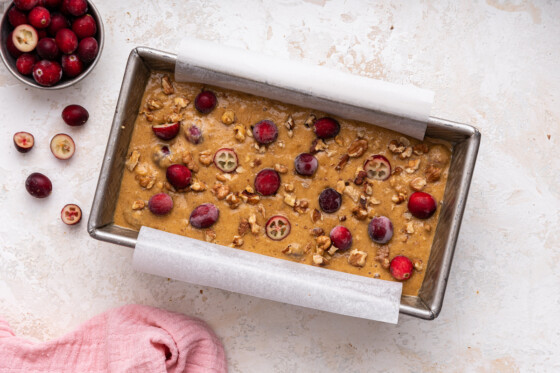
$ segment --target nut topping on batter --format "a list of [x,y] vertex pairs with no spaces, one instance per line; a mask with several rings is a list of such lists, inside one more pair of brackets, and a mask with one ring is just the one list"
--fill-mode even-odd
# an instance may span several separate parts
[[239,224],[238,229],[238,233],[240,236],[244,236],[246,233],[250,231],[251,227],[247,219],[243,218],[242,218]]
[[211,192],[215,195],[218,200],[222,200],[226,198],[226,196],[230,193],[230,189],[229,186],[220,183],[216,183],[213,187]]
[[367,256],[368,255],[366,252],[357,250],[358,249],[354,249],[350,251],[348,258],[348,263],[353,266],[358,267],[362,267],[365,265]]
[[205,166],[208,166],[213,163],[213,156],[211,151],[209,150],[205,150],[199,153],[199,162]]
[[160,109],[163,108],[163,103],[162,105],[161,101],[154,99],[150,99],[147,103],[147,109],[150,111],[155,111]]
[[426,184],[426,180],[425,179],[421,177],[418,177],[410,181],[409,186],[415,191],[420,191],[424,188]]
[[133,171],[136,166],[138,163],[140,157],[140,153],[136,150],[134,150],[131,154],[129,158],[126,162],[126,166],[129,171]]
[[441,168],[436,166],[432,164],[431,164],[426,168],[425,173],[427,182],[433,183],[439,180],[441,176],[442,170]]
[[244,243],[244,241],[242,237],[238,236],[234,236],[233,239],[232,243],[235,247],[239,247],[243,245]]
[[235,117],[235,113],[231,110],[227,110],[222,114],[221,119],[222,123],[226,125],[230,125],[234,123],[236,118]]
[[166,95],[170,95],[174,93],[174,89],[172,84],[169,78],[169,76],[165,75],[164,75],[161,80],[161,86],[162,90]]
[[348,153],[349,157],[353,158],[357,158],[361,156],[366,152],[368,148],[368,144],[366,140],[362,139],[360,139],[355,141],[349,146]]

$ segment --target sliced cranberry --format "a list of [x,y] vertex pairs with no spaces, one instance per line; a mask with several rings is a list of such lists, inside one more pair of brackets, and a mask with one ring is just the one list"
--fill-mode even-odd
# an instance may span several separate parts
[[62,112],[62,118],[67,125],[71,126],[80,126],[86,123],[89,118],[89,114],[87,110],[83,107],[79,105],[73,104],[74,105],[69,105],[64,108]]
[[191,182],[191,172],[186,166],[179,164],[173,164],[167,168],[166,173],[166,177],[170,184],[175,188],[179,190],[187,188]]
[[396,256],[391,260],[390,265],[390,270],[391,274],[396,280],[403,281],[408,279],[411,277],[413,269],[413,265],[410,259],[405,256]]
[[335,189],[331,188],[325,188],[319,196],[319,205],[322,210],[327,213],[333,213],[339,210],[341,206],[342,201],[342,197],[340,193],[338,193]]
[[297,173],[304,176],[312,176],[315,172],[318,166],[318,161],[314,155],[307,153],[301,153],[296,157],[295,162],[295,168]]
[[349,249],[352,244],[352,235],[350,231],[345,227],[340,225],[333,228],[330,233],[330,238],[334,246],[338,248],[339,251],[345,251]]
[[14,134],[13,139],[14,144],[17,150],[22,153],[25,153],[30,151],[34,145],[34,139],[33,135],[27,132],[18,132]]
[[82,213],[81,209],[78,205],[74,204],[66,204],[61,211],[61,218],[64,223],[68,225],[74,225],[80,222],[82,217]]
[[409,198],[408,205],[408,209],[413,216],[420,219],[427,219],[431,217],[435,212],[437,208],[437,203],[433,196],[427,193],[423,192],[414,192]]
[[95,35],[97,31],[97,27],[94,19],[91,15],[87,14],[75,20],[72,25],[72,29],[79,39],[82,39],[87,37],[91,37]]
[[180,123],[176,122],[174,123],[169,123],[156,125],[152,125],[152,129],[154,134],[159,138],[163,140],[170,140],[174,138],[179,132],[180,128]]
[[33,50],[37,45],[39,38],[36,30],[32,26],[25,24],[16,27],[13,32],[12,36],[12,40],[15,47],[21,52],[29,52]]
[[68,28],[70,24],[67,18],[63,15],[59,13],[53,13],[51,16],[51,22],[47,30],[49,34],[53,37],[55,37],[58,31]]
[[43,174],[39,173],[33,173],[26,178],[25,186],[27,191],[31,195],[37,198],[45,198],[49,196],[52,191],[52,184],[49,178]]
[[207,114],[211,112],[215,107],[217,103],[217,99],[215,95],[212,91],[202,91],[196,96],[195,101],[195,107],[199,112],[203,114]]
[[76,35],[72,30],[66,28],[58,31],[55,38],[57,44],[61,52],[65,54],[72,54],[78,47],[78,39]]
[[271,240],[279,241],[283,239],[288,236],[291,230],[291,225],[289,221],[285,216],[277,215],[270,218],[267,222],[265,228],[266,234]]
[[43,59],[50,60],[56,60],[59,56],[59,49],[55,40],[56,39],[46,37],[41,39],[40,39],[37,45],[37,52],[39,56]]
[[67,11],[72,15],[77,17],[83,15],[87,12],[88,8],[87,1],[85,0],[63,0],[63,8]]
[[161,216],[169,214],[173,207],[173,200],[168,194],[164,193],[154,194],[149,200],[148,205],[149,210],[155,215]]
[[58,62],[45,60],[43,60],[36,63],[33,68],[33,76],[36,82],[41,85],[46,86],[51,86],[57,83],[61,79],[62,75],[62,68]]
[[65,160],[70,159],[74,155],[75,151],[75,144],[73,140],[69,135],[65,134],[56,134],[52,139],[50,145],[51,151],[55,157],[61,160]]
[[214,205],[210,203],[205,203],[195,208],[192,212],[189,219],[190,223],[194,228],[201,229],[209,228],[211,226],[216,223],[219,217],[219,212],[218,208]]
[[39,6],[32,8],[28,16],[28,19],[30,24],[37,29],[43,29],[48,27],[51,21],[51,14],[46,8]]
[[6,47],[11,56],[15,58],[16,59],[20,57],[23,53],[22,52],[18,50],[13,41],[13,32],[11,32],[8,36],[6,40]]
[[388,159],[382,155],[373,155],[366,160],[364,164],[364,171],[366,172],[366,176],[371,179],[383,181],[388,179],[391,174],[391,165]]
[[26,14],[19,10],[15,7],[11,7],[9,11],[8,12],[8,19],[10,23],[14,28],[20,25],[28,23],[27,22],[27,18]]
[[278,129],[276,125],[272,121],[268,120],[263,120],[254,125],[252,131],[254,137],[256,141],[260,144],[269,144],[273,142],[277,139],[278,135]]
[[85,63],[89,63],[93,61],[96,57],[98,53],[98,44],[96,39],[92,37],[87,37],[82,39],[79,44],[77,53],[80,59]]
[[268,196],[273,195],[277,192],[280,186],[281,181],[280,176],[276,170],[272,169],[263,169],[256,175],[254,183],[255,189],[258,193],[264,196]]
[[16,67],[18,71],[19,72],[23,75],[27,76],[32,74],[34,64],[36,63],[38,59],[37,58],[34,54],[24,53],[16,60]]
[[199,144],[202,140],[202,131],[198,126],[193,124],[188,127],[185,132],[185,135],[188,141],[194,144]]
[[20,10],[25,11],[29,11],[39,3],[39,0],[14,0],[14,5]]
[[82,62],[75,53],[70,55],[63,55],[61,60],[62,64],[62,68],[64,75],[70,78],[76,77],[82,73],[84,69],[84,66]]
[[392,223],[390,219],[384,216],[373,217],[368,226],[368,233],[371,239],[375,242],[379,244],[385,244],[390,241],[393,235],[393,227]]
[[332,138],[336,136],[340,131],[340,125],[338,121],[333,118],[329,117],[322,117],[324,118],[317,119],[314,124],[314,131],[317,137],[324,139]]
[[237,155],[233,149],[227,148],[222,148],[217,151],[213,159],[215,166],[223,172],[229,173],[235,171],[238,165],[238,160]]

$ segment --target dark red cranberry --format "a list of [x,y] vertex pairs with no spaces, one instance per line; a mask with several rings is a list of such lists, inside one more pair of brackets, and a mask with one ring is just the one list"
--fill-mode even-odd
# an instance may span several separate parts
[[36,82],[41,85],[46,86],[51,86],[57,83],[61,79],[62,75],[62,68],[58,62],[45,60],[41,60],[34,65],[33,70],[33,76]]
[[37,198],[46,198],[51,194],[52,190],[52,184],[49,178],[43,174],[35,172],[28,176],[25,183],[26,190],[33,196]]
[[278,135],[278,129],[276,125],[272,121],[268,120],[263,120],[254,125],[252,130],[254,138],[258,143],[263,144],[269,144],[273,142],[277,139]]
[[14,5],[20,10],[25,11],[29,11],[39,3],[39,0],[14,0]]
[[214,205],[210,203],[205,203],[195,208],[191,214],[189,219],[190,223],[194,228],[201,229],[209,228],[211,226],[216,223],[219,217],[219,212],[218,208]]
[[185,135],[188,141],[194,144],[199,144],[202,140],[202,133],[201,129],[197,126],[193,124],[188,127],[185,132]]
[[272,169],[262,169],[257,175],[254,182],[255,190],[260,194],[264,196],[268,196],[273,195],[277,192],[280,186],[281,180],[280,176],[276,170]]
[[62,3],[62,0],[42,0],[42,5],[48,8],[52,8],[51,9],[60,7]]
[[317,119],[314,124],[314,131],[317,137],[324,139],[335,137],[339,133],[340,129],[340,125],[338,121],[330,117],[322,117],[324,118]]
[[330,234],[330,238],[334,246],[338,248],[339,251],[345,251],[349,249],[352,244],[352,235],[350,231],[346,227],[342,226],[336,226],[331,230]]
[[54,37],[56,36],[57,32],[70,26],[68,19],[63,15],[59,13],[53,13],[51,16],[51,22],[47,30],[50,35]]
[[174,138],[179,132],[180,128],[180,122],[173,122],[175,123],[154,124],[152,127],[153,133],[159,138],[163,140],[170,140]]
[[20,56],[24,53],[18,50],[13,41],[13,32],[8,35],[8,36],[6,40],[6,46],[9,53],[16,59],[20,57]]
[[392,276],[397,280],[401,281],[409,279],[411,277],[413,269],[413,265],[410,259],[405,256],[396,256],[391,260],[390,265],[390,271]]
[[375,242],[379,244],[384,244],[390,241],[393,235],[393,227],[392,223],[389,218],[383,216],[373,217],[368,226],[368,233],[371,239]]
[[54,38],[44,38],[39,40],[36,49],[38,54],[42,59],[53,60],[57,59],[59,56],[59,49],[56,42]]
[[55,39],[58,46],[61,52],[65,54],[72,54],[78,47],[78,39],[75,33],[69,29],[62,29],[57,32]]
[[72,15],[77,17],[82,15],[86,13],[88,9],[87,2],[86,0],[63,0],[63,8],[67,11]]
[[166,173],[166,177],[170,184],[175,188],[179,190],[187,188],[191,182],[191,173],[189,169],[185,166],[180,164],[173,164],[167,168]]
[[44,29],[39,29],[38,31],[37,29],[38,39],[39,41],[44,38],[48,36],[48,34],[46,30]]
[[312,176],[315,172],[318,166],[318,161],[314,155],[307,153],[301,153],[296,157],[295,162],[295,168],[297,173],[304,176]]
[[45,7],[37,6],[31,10],[28,16],[29,23],[37,29],[42,29],[47,28],[50,24],[51,20],[51,16],[49,11]]
[[149,210],[155,215],[161,216],[169,214],[173,207],[173,200],[168,194],[164,193],[160,193],[152,196],[149,201],[148,206]]
[[98,51],[98,44],[96,39],[92,37],[88,37],[83,39],[79,42],[78,51],[77,53],[79,58],[85,63],[92,62],[96,58]]
[[207,114],[211,112],[215,107],[217,103],[217,99],[215,95],[212,91],[202,91],[196,96],[195,101],[195,107],[199,112],[203,114]]
[[80,39],[93,36],[96,34],[97,30],[96,22],[92,16],[87,14],[75,20],[72,25],[72,30],[78,37]]
[[70,78],[76,77],[83,72],[84,68],[83,64],[76,54],[69,55],[62,55],[62,67],[64,75]]
[[28,53],[24,53],[17,59],[16,63],[16,67],[19,72],[23,75],[27,76],[32,74],[33,70],[33,65],[38,61],[37,57],[33,54]]
[[331,188],[325,188],[319,196],[319,205],[322,210],[327,213],[333,213],[339,210],[341,206],[342,201],[342,197],[340,193],[338,193],[335,189]]
[[26,24],[28,23],[26,14],[15,7],[11,7],[9,11],[8,12],[8,19],[10,23],[14,28],[22,24]]
[[74,105],[69,105],[63,109],[62,114],[62,118],[67,125],[71,126],[80,126],[86,123],[89,117],[88,111],[83,107],[79,105],[73,104]]
[[431,217],[435,212],[437,208],[437,203],[435,199],[430,194],[423,192],[414,192],[409,198],[408,205],[408,209],[413,216],[420,219],[426,219]]

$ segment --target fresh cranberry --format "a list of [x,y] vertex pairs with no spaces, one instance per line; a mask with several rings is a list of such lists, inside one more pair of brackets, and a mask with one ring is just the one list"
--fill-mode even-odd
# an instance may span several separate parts
[[17,150],[21,153],[26,153],[30,151],[33,147],[34,145],[34,137],[31,133],[25,132],[18,132],[14,134],[13,139],[14,144]]
[[69,29],[62,29],[57,32],[55,39],[58,46],[61,52],[65,54],[72,54],[78,47],[78,39],[75,33]]
[[41,85],[46,86],[51,86],[57,83],[61,79],[62,75],[62,70],[60,65],[58,62],[45,60],[41,60],[34,65],[33,70],[33,76],[36,82]]
[[383,181],[387,180],[391,175],[391,165],[388,159],[382,155],[377,154],[369,157],[364,164],[364,171],[366,172],[366,176],[371,179]]
[[46,198],[51,194],[52,190],[52,184],[49,178],[43,174],[35,172],[29,175],[25,182],[25,186],[28,193],[37,198]]
[[18,50],[22,52],[29,52],[33,50],[36,46],[39,40],[38,32],[32,26],[25,24],[16,27],[12,34],[12,39],[13,43]]
[[435,212],[437,208],[437,203],[433,196],[427,193],[423,192],[414,192],[409,198],[408,205],[408,209],[413,216],[420,219],[427,219],[431,217]]
[[164,193],[160,193],[152,196],[149,200],[148,207],[151,212],[155,215],[161,216],[166,215],[172,210],[173,206],[173,200],[168,194]]
[[338,121],[330,117],[324,117],[315,121],[314,126],[314,131],[317,137],[324,139],[335,137],[339,133],[340,129],[340,125]]
[[79,57],[84,63],[88,63],[93,61],[96,57],[98,52],[98,44],[96,39],[92,37],[88,37],[83,39],[79,42],[78,51],[77,53]]
[[190,224],[195,228],[200,229],[208,228],[217,222],[219,216],[219,212],[218,208],[214,205],[210,203],[205,203],[195,208],[192,212],[189,219]]
[[44,38],[48,36],[48,34],[46,30],[44,29],[39,29],[38,31],[37,29],[38,39],[39,41]]
[[27,76],[32,74],[33,70],[33,65],[38,61],[37,57],[33,54],[28,53],[24,53],[17,59],[16,63],[16,67],[19,72],[23,75]]
[[8,12],[8,19],[10,23],[14,28],[22,24],[24,24],[28,23],[26,14],[19,10],[15,7],[11,7],[9,11]]
[[62,112],[62,118],[67,125],[71,126],[80,126],[86,123],[89,117],[88,111],[83,107],[79,105],[73,104],[74,105],[69,105],[64,108]]
[[15,45],[13,41],[13,32],[8,35],[8,36],[6,40],[6,47],[11,56],[16,59],[20,57],[23,53],[24,52],[19,51]]
[[14,5],[20,10],[25,11],[29,11],[39,3],[39,0],[14,0]]
[[63,5],[64,9],[74,16],[80,16],[86,13],[88,9],[87,2],[86,0],[63,0]]
[[37,52],[39,56],[43,59],[50,60],[56,60],[59,56],[59,49],[56,42],[54,38],[44,38],[39,41],[37,47]]
[[180,128],[180,122],[173,122],[175,123],[156,124],[152,125],[152,129],[154,134],[159,138],[163,140],[170,140],[174,138],[179,132]]
[[191,181],[191,173],[189,169],[185,166],[180,164],[173,164],[167,168],[166,173],[166,177],[169,182],[174,188],[179,189],[185,189],[190,185]]
[[268,120],[263,120],[254,125],[252,130],[253,136],[258,143],[263,144],[269,144],[273,142],[277,139],[278,135],[278,129],[276,125],[272,121]]
[[319,203],[320,207],[324,212],[329,213],[333,213],[339,210],[342,202],[342,195],[332,188],[325,188],[319,196]]
[[254,182],[255,190],[260,194],[264,196],[268,196],[273,195],[277,192],[280,186],[281,181],[280,176],[275,170],[271,169],[262,169],[257,175]]
[[63,29],[68,28],[70,24],[69,23],[68,19],[63,15],[59,13],[53,13],[51,16],[51,22],[47,30],[50,35],[54,37],[56,36],[57,32]]
[[70,55],[63,55],[61,59],[63,72],[66,77],[72,78],[77,76],[82,73],[84,69],[83,64],[76,54],[72,54]]
[[215,95],[212,91],[202,91],[196,96],[195,101],[195,107],[199,112],[203,114],[207,114],[211,112],[215,107],[217,103],[217,99]]
[[92,16],[87,14],[75,20],[72,25],[72,29],[79,39],[83,39],[84,38],[93,36],[96,34],[97,30],[96,22]]
[[80,222],[82,217],[82,213],[81,209],[78,205],[74,204],[66,204],[61,211],[61,218],[64,223],[68,225],[74,225]]
[[332,229],[330,233],[330,237],[332,244],[336,247],[341,251],[345,251],[349,249],[352,244],[352,235],[350,231],[346,227],[342,226],[337,226]]
[[393,235],[393,227],[392,223],[389,218],[383,216],[373,217],[368,226],[368,233],[371,239],[375,242],[379,244],[384,244],[390,241]]
[[49,8],[58,8],[62,4],[62,0],[42,0],[42,5]]
[[291,230],[291,225],[289,221],[286,217],[279,215],[275,215],[268,220],[265,226],[265,231],[267,236],[272,240],[279,241],[283,239],[288,236]]
[[33,26],[38,29],[42,29],[47,28],[50,24],[51,20],[51,16],[49,11],[45,7],[37,6],[31,10],[28,16],[29,23]]
[[185,132],[185,135],[188,141],[194,144],[199,144],[202,140],[202,132],[200,128],[196,125],[192,124],[194,125],[189,126]]
[[392,276],[397,280],[401,281],[409,279],[412,275],[413,265],[410,259],[405,256],[396,256],[391,260],[390,265],[390,271]]
[[295,162],[295,168],[297,173],[304,176],[312,176],[315,172],[318,166],[318,161],[314,155],[307,153],[301,153],[296,157]]
[[61,133],[54,136],[51,140],[50,146],[52,154],[58,159],[63,160],[67,160],[71,158],[74,154],[76,150],[76,146],[74,141],[73,141],[72,137],[66,134]]

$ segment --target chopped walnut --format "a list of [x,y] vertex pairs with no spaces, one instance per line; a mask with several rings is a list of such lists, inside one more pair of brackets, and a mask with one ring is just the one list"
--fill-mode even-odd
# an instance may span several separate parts
[[406,148],[406,146],[396,140],[393,140],[389,143],[388,148],[392,153],[399,154],[404,152]]
[[149,99],[147,102],[147,109],[150,111],[155,111],[160,109],[163,108],[163,104],[158,100],[154,99]]
[[409,186],[415,191],[420,191],[424,188],[426,184],[426,180],[425,179],[421,177],[418,177],[410,181]]
[[239,193],[231,193],[226,196],[226,201],[228,204],[230,208],[235,209],[242,203],[242,201],[239,195]]
[[411,174],[417,171],[420,165],[420,159],[415,159],[417,160],[409,160],[406,168],[405,169],[406,172],[410,174]]
[[344,140],[340,135],[336,135],[338,136],[335,136],[334,140],[336,144],[342,147],[345,145]]
[[287,183],[285,184],[284,185],[284,190],[289,193],[293,192],[295,189],[294,185],[292,184],[294,183]]
[[424,224],[424,228],[427,232],[431,232],[432,228],[430,224]]
[[361,194],[359,198],[359,206],[362,208],[366,208],[368,200],[368,199],[365,195]]
[[165,119],[167,123],[171,123],[180,122],[184,119],[182,114],[176,113],[172,113],[168,115],[167,115]]
[[161,87],[164,94],[169,95],[173,94],[174,93],[174,89],[169,77],[170,76],[164,75],[161,79]]
[[144,208],[145,206],[145,201],[141,200],[137,200],[133,202],[132,206],[132,210],[140,210]]
[[415,270],[419,272],[423,270],[424,266],[423,265],[423,261],[419,259],[413,259],[412,262]]
[[190,188],[191,190],[195,192],[200,192],[205,191],[207,187],[206,186],[204,183],[198,180],[195,180],[191,183]]
[[218,200],[222,200],[226,198],[226,197],[230,192],[230,187],[221,183],[216,183],[212,188],[212,192]]
[[254,159],[256,160],[252,161],[249,163],[252,168],[260,166],[262,163],[263,162],[259,159]]
[[387,245],[383,245],[377,249],[376,255],[374,259],[382,264],[383,268],[388,268],[389,266],[389,248]]
[[280,140],[277,142],[279,147],[281,148],[285,148],[285,144],[284,141]]
[[143,112],[143,113],[145,117],[148,122],[153,122],[154,119],[154,115],[150,113]]
[[366,140],[362,139],[360,139],[355,141],[349,146],[348,153],[349,157],[353,158],[357,158],[361,156],[365,153],[368,148],[368,144]]
[[312,260],[313,260],[313,264],[320,266],[324,266],[329,264],[329,261],[321,255],[317,254],[314,254]]
[[352,186],[350,185],[346,186],[345,185],[344,191],[343,191],[345,195],[349,196],[352,200],[353,201],[357,203],[359,200],[360,195],[360,191]]
[[226,125],[230,125],[234,123],[236,119],[235,116],[235,112],[231,110],[227,110],[222,114],[221,119],[222,123]]
[[391,200],[396,204],[400,204],[405,201],[407,197],[406,194],[402,193],[398,193],[398,194],[392,196]]
[[314,124],[317,118],[316,117],[314,114],[310,114],[304,123],[304,125],[308,128],[312,127]]
[[403,170],[400,166],[398,166],[392,171],[392,175],[396,175],[394,176],[401,174]]
[[332,256],[333,255],[338,251],[338,247],[337,247],[333,245],[331,245],[331,246],[327,252],[328,254]]
[[366,171],[362,170],[360,170],[354,180],[354,183],[357,185],[362,185],[367,176],[367,175]]
[[357,250],[358,249],[354,249],[350,251],[348,258],[348,263],[353,266],[358,267],[362,267],[365,265],[367,256],[368,255],[366,252]]
[[[167,182],[163,183],[163,186],[166,190],[174,192],[178,192],[177,191],[170,183],[166,181]],[[158,183],[159,185],[159,182]]]
[[243,218],[242,218],[239,224],[238,229],[238,233],[240,236],[244,236],[250,229],[250,225],[247,219]]
[[426,168],[425,173],[427,182],[431,183],[440,180],[442,169],[432,164],[431,164]]
[[266,147],[265,145],[260,145],[256,143],[255,142],[254,147],[260,154],[264,154],[265,153],[267,148]]
[[296,199],[294,195],[290,194],[285,194],[283,199],[284,203],[291,207],[294,207],[296,202]]
[[212,154],[210,150],[205,150],[199,153],[199,162],[205,166],[208,166],[213,163],[213,158]]
[[412,147],[408,146],[403,152],[399,154],[399,158],[403,160],[409,158],[412,154]]
[[205,229],[205,241],[209,242],[213,242],[215,240],[216,236],[216,235],[215,231],[211,229],[207,229],[206,231]]
[[363,207],[356,206],[352,211],[352,215],[358,220],[364,220],[368,217],[368,213],[366,209],[362,208]]
[[411,144],[409,139],[405,137],[401,136],[398,141],[406,147],[407,147]]
[[336,185],[335,190],[339,193],[343,193],[346,186],[346,182],[345,184],[344,180],[338,180]]
[[315,154],[321,151],[324,151],[329,148],[328,147],[326,143],[321,139],[316,139],[312,142],[309,153],[314,154]]
[[217,173],[216,176],[216,178],[218,181],[225,182],[228,180],[225,175],[221,173]]
[[197,163],[194,160],[190,151],[183,151],[182,154],[182,161],[191,172],[195,173],[199,171],[199,167]]
[[414,227],[414,225],[412,221],[409,221],[406,226],[406,232],[409,234],[413,234],[415,232]]
[[143,175],[137,175],[136,178],[140,186],[146,189],[151,189],[155,183],[157,179],[157,172],[153,171],[151,174]]
[[287,173],[288,172],[288,168],[285,165],[279,164],[278,163],[274,165],[274,168],[278,173],[283,174]]
[[365,136],[366,130],[364,128],[360,127],[357,131],[357,135],[358,139],[363,139]]
[[300,214],[305,214],[309,206],[309,202],[306,200],[297,200],[294,206],[293,207],[294,211]]
[[339,221],[342,222],[346,221],[347,219],[346,215],[339,215],[338,218]]
[[324,234],[324,230],[323,229],[319,227],[314,227],[316,228],[311,229],[311,234],[316,237],[320,236]]
[[335,170],[337,171],[341,171],[347,163],[350,157],[348,154],[343,154],[340,158],[339,163],[336,165]]
[[284,125],[288,130],[288,137],[292,138],[293,136],[293,130],[295,126],[295,123],[291,115],[290,115],[286,121]]
[[282,250],[282,253],[286,255],[299,256],[303,256],[306,252],[306,248],[308,248],[308,246],[304,247],[297,243],[290,243],[286,248]]
[[315,209],[311,212],[311,220],[315,223],[320,220],[322,221],[323,219],[322,213],[319,210]]
[[250,225],[251,229],[251,233],[255,235],[258,234],[259,234],[261,228],[260,225],[257,224],[256,216],[253,212],[249,217],[248,221]]
[[244,243],[244,239],[240,236],[234,236],[233,239],[232,243],[235,247],[239,247],[243,245]]
[[316,238],[317,249],[323,252],[329,249],[332,244],[331,240],[328,236],[324,235],[323,235]]
[[174,111],[177,113],[187,107],[190,102],[189,100],[183,97],[175,97],[173,103],[174,101]]
[[363,188],[364,192],[367,196],[372,196],[373,194],[373,186],[371,182],[370,181],[366,181],[366,183]]
[[260,204],[257,206],[257,210],[261,215],[262,217],[266,219],[266,212],[264,206],[265,205]]
[[428,153],[429,149],[428,145],[424,143],[417,143],[413,148],[413,153],[416,155],[421,155],[427,153]]
[[151,169],[147,163],[145,162],[141,162],[135,169],[135,173],[139,176],[147,176]]
[[234,136],[237,141],[242,142],[245,140],[246,130],[244,126],[239,124],[233,127],[235,128],[233,129],[235,134]]
[[257,204],[260,200],[260,196],[258,194],[249,192],[247,189],[243,191],[242,192],[240,197],[242,198],[243,202],[253,205]]
[[138,151],[134,150],[128,159],[125,164],[127,169],[132,172],[138,163],[138,162],[140,158],[140,154]]

